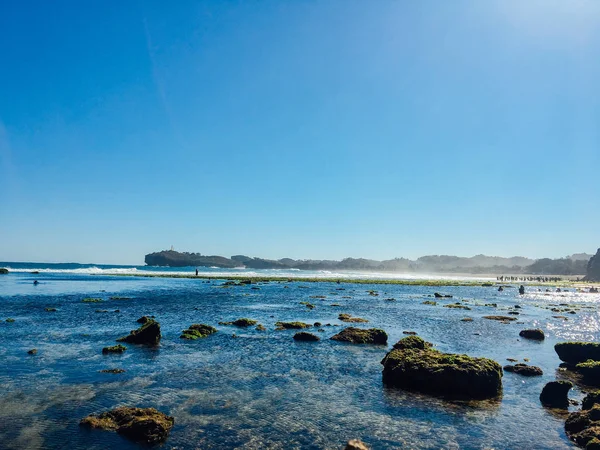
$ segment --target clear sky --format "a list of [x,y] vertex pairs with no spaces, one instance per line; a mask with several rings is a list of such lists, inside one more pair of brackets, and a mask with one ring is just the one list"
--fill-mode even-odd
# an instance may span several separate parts
[[0,261],[64,261],[110,263],[142,263],[144,254],[173,246],[178,250],[224,255],[243,254],[272,258],[414,257],[433,254],[557,257],[576,252],[594,253],[600,244],[600,0],[337,1],[23,1],[0,1]]

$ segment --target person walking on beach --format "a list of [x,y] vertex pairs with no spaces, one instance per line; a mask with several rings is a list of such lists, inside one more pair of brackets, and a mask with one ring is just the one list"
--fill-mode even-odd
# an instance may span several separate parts
[[197,277],[198,275],[198,270],[196,267],[195,274]]

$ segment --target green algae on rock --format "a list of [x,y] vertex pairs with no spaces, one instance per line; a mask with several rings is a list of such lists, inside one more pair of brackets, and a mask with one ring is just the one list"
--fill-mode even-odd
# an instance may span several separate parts
[[588,361],[589,360],[600,361],[600,344],[587,342],[564,342],[560,343],[557,343],[554,348],[560,359],[565,362],[572,364],[576,364]]
[[80,426],[96,429],[115,431],[120,434],[136,442],[149,445],[158,444],[166,440],[174,424],[174,418],[152,408],[144,408],[120,407],[98,415],[91,414],[80,421]]
[[160,324],[156,321],[151,319],[142,325],[139,329],[131,331],[129,335],[117,339],[117,342],[125,342],[135,344],[141,344],[155,346],[159,344],[161,337]]
[[370,322],[366,319],[356,317],[352,317],[350,314],[343,313],[338,315],[338,320],[349,323],[367,323]]
[[104,300],[100,298],[85,298],[81,300],[84,303],[99,303],[104,302]]
[[8,269],[4,268],[0,268],[0,274],[7,274],[9,273]]
[[373,329],[362,329],[353,327],[349,327],[344,329],[337,334],[330,338],[332,340],[357,344],[374,344],[385,345],[387,342],[387,334],[384,330],[372,328]]
[[8,323],[14,323],[15,321],[15,319],[13,318],[7,318],[5,321]]
[[182,331],[181,339],[194,340],[201,338],[204,338],[212,334],[217,332],[217,329],[211,326],[203,324],[193,324],[187,329]]
[[320,339],[319,337],[311,333],[307,332],[297,332],[293,337],[294,340],[299,341],[304,341],[308,342],[319,341]]
[[587,450],[596,450],[600,448],[600,405],[595,405],[591,408],[570,414],[565,423],[565,430],[568,437],[578,445]]
[[575,369],[577,372],[583,376],[585,382],[591,385],[596,386],[600,386],[600,361],[595,361],[590,359],[584,362],[576,364]]
[[298,321],[294,322],[276,322],[276,330],[295,329],[302,329],[309,328],[312,326],[311,325],[303,322],[299,322]]
[[494,398],[500,396],[502,392],[502,367],[496,362],[487,358],[477,358],[464,355],[443,353],[431,348],[431,344],[424,341],[418,341],[415,336],[402,339],[395,346],[384,358],[381,363],[384,367],[382,376],[384,384],[433,395],[454,398],[481,399]]
[[118,354],[125,352],[128,348],[120,344],[117,345],[105,347],[102,349],[102,353],[105,354],[116,353],[120,353]]
[[239,327],[247,327],[252,326],[257,324],[257,321],[252,319],[245,318],[241,318],[236,320],[227,322],[219,322],[220,325],[233,325]]

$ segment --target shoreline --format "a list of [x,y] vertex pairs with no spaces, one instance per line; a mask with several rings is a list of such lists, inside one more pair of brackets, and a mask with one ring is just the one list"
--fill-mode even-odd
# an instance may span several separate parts
[[402,279],[380,278],[352,278],[296,276],[267,276],[239,275],[218,276],[207,274],[196,275],[192,273],[188,275],[181,274],[149,273],[128,273],[126,274],[92,274],[96,276],[108,276],[154,278],[196,279],[201,280],[216,280],[237,281],[250,280],[254,283],[265,282],[300,282],[315,283],[364,284],[398,285],[421,286],[467,286],[493,287],[513,285],[569,287],[588,287],[600,285],[599,283],[570,280],[564,280],[556,282],[518,281],[504,281],[476,279],[471,280],[433,279]]

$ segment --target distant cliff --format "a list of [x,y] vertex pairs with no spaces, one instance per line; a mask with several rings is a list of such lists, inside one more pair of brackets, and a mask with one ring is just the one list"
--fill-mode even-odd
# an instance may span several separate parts
[[[146,255],[145,260],[147,265],[176,267],[199,266],[227,268],[242,267],[253,269],[289,269],[312,270],[343,270],[420,273],[519,274],[554,275],[584,275],[591,255],[579,254],[557,259],[546,258],[537,260],[521,257],[504,258],[481,255],[470,257],[461,257],[445,255],[431,255],[412,260],[402,258],[380,261],[361,258],[346,258],[340,261],[334,260],[296,260],[288,258],[273,260],[241,255],[235,255],[230,258],[219,256],[205,256],[198,253],[182,253],[171,250],[158,252]],[[600,267],[600,257],[596,258]]]
[[600,282],[600,248],[597,252],[589,261],[587,267],[586,281],[593,281]]
[[169,250],[152,253],[145,256],[145,264],[152,266],[185,267],[188,266],[200,266],[226,268],[240,267],[240,264],[230,259],[220,256],[204,256],[198,253],[189,253],[185,252],[181,253],[173,250]]

